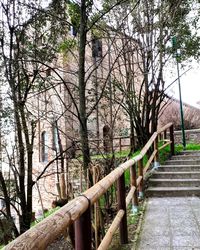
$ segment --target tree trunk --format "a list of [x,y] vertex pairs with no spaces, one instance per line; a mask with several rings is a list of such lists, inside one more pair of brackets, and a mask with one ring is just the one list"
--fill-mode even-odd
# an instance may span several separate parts
[[19,233],[15,225],[11,214],[10,205],[10,198],[8,193],[6,184],[3,176],[1,170],[0,173],[0,181],[1,187],[3,194],[4,199],[6,207],[6,213],[7,217],[11,224],[12,229],[16,238],[17,237],[19,236]]
[[88,138],[87,122],[86,103],[85,86],[86,88],[85,77],[85,49],[86,45],[87,25],[87,24],[86,3],[86,2],[87,1],[83,0],[81,2],[81,14],[80,25],[80,29],[79,60],[79,98],[80,104],[79,102],[80,122],[80,133],[82,150],[83,158],[83,166],[86,177],[86,171],[90,162],[90,154]]
[[134,130],[134,124],[133,119],[131,114],[130,121],[130,153],[129,154],[133,153],[135,149],[135,145]]

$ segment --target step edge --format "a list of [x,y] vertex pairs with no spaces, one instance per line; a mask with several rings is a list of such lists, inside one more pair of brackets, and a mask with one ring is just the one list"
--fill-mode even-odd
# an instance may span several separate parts
[[198,171],[188,171],[174,172],[162,171],[164,172],[155,171],[157,172],[153,172],[153,174],[165,174],[163,175],[172,174],[200,174],[200,171],[196,172]]
[[162,182],[160,181],[165,182],[171,182],[169,181],[174,182],[200,182],[200,179],[153,179],[155,178],[151,179],[150,177],[149,182]]
[[145,190],[147,191],[200,191],[200,187],[150,187]]

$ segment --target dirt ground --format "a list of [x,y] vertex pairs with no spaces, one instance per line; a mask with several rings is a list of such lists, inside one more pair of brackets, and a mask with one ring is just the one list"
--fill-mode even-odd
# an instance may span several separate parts
[[62,235],[62,237],[53,242],[52,244],[48,246],[47,250],[66,250],[64,249],[69,250],[73,250],[73,248],[70,241],[67,239],[65,239]]

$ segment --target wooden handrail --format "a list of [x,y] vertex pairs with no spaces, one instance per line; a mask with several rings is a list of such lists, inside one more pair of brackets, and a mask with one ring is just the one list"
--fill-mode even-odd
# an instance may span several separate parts
[[167,124],[156,132],[159,134],[165,131],[174,125],[172,124],[174,123],[169,123]]
[[112,238],[112,236],[117,229],[120,223],[122,218],[123,218],[125,211],[121,209],[122,210],[119,210],[109,229],[108,230],[107,234],[106,235],[102,241],[98,248],[98,250],[103,250],[108,248],[110,244],[110,242]]
[[[109,188],[117,181],[118,181],[123,177],[124,173],[127,169],[131,169],[137,162],[140,167],[143,167],[141,161],[153,144],[155,148],[155,140],[157,143],[158,135],[164,132],[168,129],[170,129],[170,136],[172,136],[174,132],[170,128],[174,129],[172,123],[165,126],[157,132],[154,133],[139,154],[131,159],[127,160],[126,162],[121,164],[109,174],[93,186],[87,190],[82,194],[68,203],[57,211],[17,238],[5,247],[6,250],[11,249],[27,249],[31,250],[40,249],[46,249],[48,245],[56,239],[66,230],[68,226],[74,222],[86,213],[94,203],[98,201],[101,196],[106,193]],[[131,201],[133,197],[137,198],[137,187],[140,191],[144,188],[142,187],[143,179],[143,175],[148,169],[151,163],[157,155],[158,150],[154,148],[154,150],[149,159],[144,169],[140,169],[139,172],[138,178],[131,181],[131,188],[126,199],[123,202],[123,197],[120,198],[122,203],[125,202],[125,207],[119,209],[117,216],[108,232],[110,236],[106,235],[104,240],[99,249],[105,249],[107,248],[102,246],[109,246],[108,241],[110,242],[113,234],[116,230],[126,214],[126,208]],[[173,142],[173,138],[170,137],[170,140],[167,144],[171,143],[171,148],[174,148]],[[131,174],[132,178],[136,178],[135,174]],[[87,249],[83,247],[75,248],[77,249]],[[121,183],[121,184],[123,188],[124,183]],[[126,236],[123,240],[126,241]],[[173,149],[170,150],[173,152]]]
[[[103,142],[105,140],[109,140],[111,139],[106,139],[102,138],[100,139],[89,139],[89,143],[94,142]],[[113,137],[113,140],[128,139],[130,139],[130,136],[124,136],[120,137]],[[82,141],[78,140],[75,140],[76,143],[80,143]]]

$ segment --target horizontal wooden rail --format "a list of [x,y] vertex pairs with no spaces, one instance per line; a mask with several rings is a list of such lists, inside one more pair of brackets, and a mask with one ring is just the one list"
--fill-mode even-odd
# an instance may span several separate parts
[[[168,129],[170,129],[170,141],[165,144],[166,145],[171,144],[171,151],[173,154],[173,125],[170,123],[160,130],[154,133],[138,155],[121,164],[109,174],[93,186],[61,208],[52,215],[48,217],[10,243],[10,244],[5,247],[6,250],[11,249],[19,249],[21,250],[26,249],[31,250],[40,249],[44,249],[62,234],[66,231],[67,227],[89,211],[90,207],[99,200],[102,195],[106,193],[111,186],[118,180],[118,189],[119,197],[118,205],[120,202],[117,215],[103,240],[98,249],[106,249],[112,239],[113,234],[120,225],[120,235],[122,242],[127,242],[127,236],[122,234],[125,229],[126,223],[124,219],[126,215],[126,208],[132,200],[137,204],[137,190],[142,191],[143,189],[143,176],[147,171],[152,161],[156,159],[158,152],[157,143],[158,135],[164,132]],[[126,198],[122,197],[126,194],[120,193],[121,192],[125,193],[124,172],[128,169],[133,171],[131,175],[131,188]],[[143,158],[152,146],[154,146],[154,150],[147,162],[147,163],[143,169]],[[136,177],[136,163],[138,163],[138,177]],[[85,249],[79,246],[75,249]]]
[[54,214],[48,217],[34,227],[29,230],[17,238],[8,245],[7,245],[5,249],[27,249],[31,250],[40,249],[44,249],[64,232],[68,226],[72,223],[86,211],[89,205],[88,199],[92,205],[102,196],[121,175],[131,166],[135,164],[139,160],[143,157],[139,155],[135,157],[120,165],[108,175],[101,180],[89,189],[85,191],[82,195],[74,199],[54,213]]
[[140,176],[137,178],[137,183],[136,181],[137,186],[139,186],[143,178],[144,177]]
[[172,124],[174,123],[169,123],[167,124],[156,132],[159,134],[165,131],[174,125]]
[[128,207],[133,197],[135,190],[136,192],[136,187],[134,186],[132,186],[126,198],[126,207]]
[[104,250],[108,248],[112,240],[112,238],[114,234],[118,228],[121,221],[125,213],[123,209],[119,210],[113,221],[104,238],[98,248],[98,250]]
[[83,196],[79,196],[68,203],[53,214],[46,218],[35,226],[21,235],[4,248],[9,249],[16,250],[20,249],[20,250],[24,249],[25,250],[46,249],[49,244],[51,243],[66,231],[67,227],[74,221],[82,214],[87,210],[88,206],[88,200]]
[[[110,140],[108,139],[89,139],[89,142],[103,142],[105,140]],[[123,137],[114,137],[113,140],[127,139],[131,139],[130,138],[129,136],[125,136]],[[81,141],[77,141],[75,142],[79,142]]]
[[154,159],[155,155],[157,154],[157,150],[154,150],[152,154],[146,164],[143,171],[143,175],[145,175],[145,174],[149,168],[151,164]]
[[166,147],[167,146],[171,144],[171,141],[168,141],[168,142],[164,144],[158,148],[159,151]]

